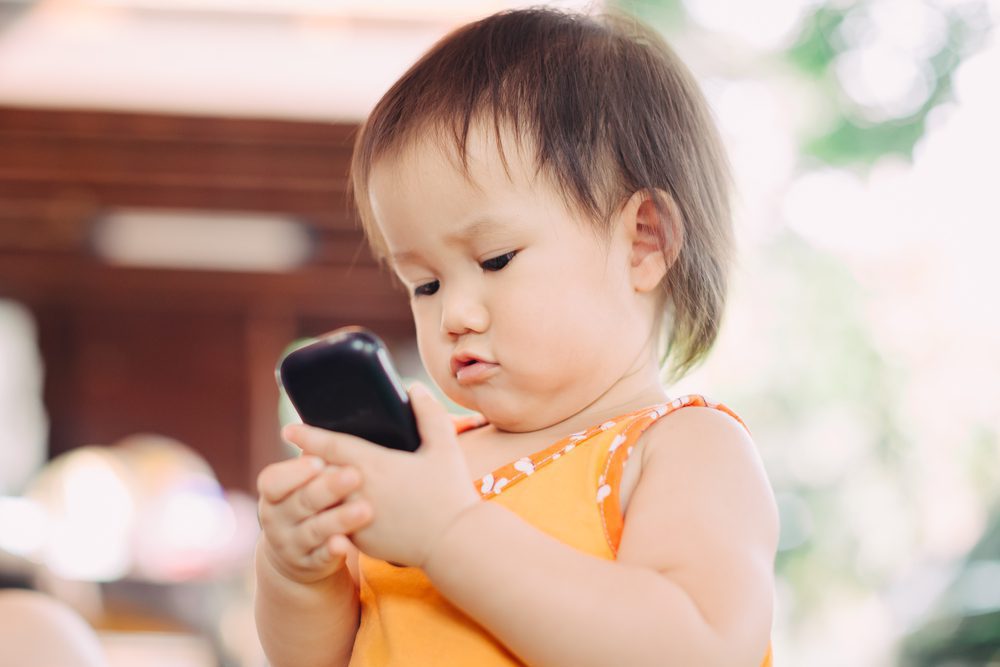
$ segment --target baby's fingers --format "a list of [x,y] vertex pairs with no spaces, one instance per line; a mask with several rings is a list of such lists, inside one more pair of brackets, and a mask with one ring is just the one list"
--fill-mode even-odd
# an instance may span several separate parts
[[361,479],[357,469],[346,467],[337,467],[329,466],[322,473],[308,482],[300,491],[289,496],[287,503],[287,512],[297,522],[305,521],[317,514],[340,503],[360,486]]
[[309,554],[309,557],[318,567],[329,566],[333,565],[335,570],[343,565],[350,550],[352,544],[346,536],[337,534],[331,537]]
[[332,536],[349,534],[365,526],[370,522],[372,514],[370,506],[365,500],[353,500],[314,515],[301,523],[298,529],[303,540],[302,547],[305,552],[312,552],[317,548],[326,544]]
[[[336,506],[313,516],[293,527],[265,520],[265,553],[274,568],[289,579],[301,582],[315,582],[339,570],[344,564],[344,556],[352,549],[350,541],[346,536],[370,523],[372,515],[371,507],[365,500],[357,499]],[[267,530],[267,524],[271,524],[271,531]]]
[[365,527],[371,521],[372,513],[369,505],[363,501],[352,501],[316,515],[302,524],[299,528],[304,544],[305,560],[299,564],[303,569],[320,568],[336,562],[348,553],[352,544],[346,535]]
[[257,481],[259,496],[268,503],[276,504],[282,501],[293,492],[318,474],[325,466],[324,461],[318,457],[305,455],[300,457],[279,462],[265,467],[259,475]]

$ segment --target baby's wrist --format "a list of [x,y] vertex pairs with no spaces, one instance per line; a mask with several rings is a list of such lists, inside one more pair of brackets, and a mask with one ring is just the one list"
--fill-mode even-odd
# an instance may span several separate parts
[[419,567],[429,576],[432,569],[442,561],[447,561],[448,545],[455,535],[461,533],[462,526],[477,514],[487,503],[481,500],[477,500],[464,507],[454,515],[447,525],[439,531],[437,536],[430,544],[423,563]]
[[256,558],[258,562],[258,572],[263,566],[268,577],[289,587],[301,588],[315,590],[339,588],[342,584],[342,578],[351,578],[345,561],[337,568],[329,572],[313,572],[297,571],[286,566],[273,552],[263,538],[258,547]]

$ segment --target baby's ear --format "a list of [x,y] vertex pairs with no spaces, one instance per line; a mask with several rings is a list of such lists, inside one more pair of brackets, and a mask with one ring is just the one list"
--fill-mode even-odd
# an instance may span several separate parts
[[683,237],[683,229],[677,207],[670,195],[660,189],[655,193],[645,190],[634,193],[623,209],[623,221],[631,244],[630,259],[630,270],[633,287],[638,291],[651,291],[657,288],[679,253]]

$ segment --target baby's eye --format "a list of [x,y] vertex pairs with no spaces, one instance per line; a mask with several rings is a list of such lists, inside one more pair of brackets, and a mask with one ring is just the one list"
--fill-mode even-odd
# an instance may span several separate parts
[[419,285],[413,289],[414,296],[430,296],[437,292],[439,287],[439,281],[435,280],[430,282]]
[[514,257],[517,253],[517,251],[513,251],[485,260],[480,265],[482,269],[489,271],[498,271],[503,269]]

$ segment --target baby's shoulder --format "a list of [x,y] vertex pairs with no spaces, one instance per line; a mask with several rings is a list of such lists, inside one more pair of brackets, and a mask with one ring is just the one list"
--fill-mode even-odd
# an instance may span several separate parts
[[[714,444],[713,448],[718,454],[731,447],[755,453],[745,425],[737,415],[724,405],[712,402],[700,395],[687,395],[629,415],[624,424],[631,450],[620,463],[624,466],[621,480],[620,505],[624,513],[632,496],[641,479],[655,476],[643,473],[655,457],[659,465],[683,465],[683,459],[690,454],[707,454],[692,451],[700,441],[709,440]],[[700,465],[712,465],[704,459]]]
[[695,457],[707,461],[716,456],[730,456],[737,452],[757,459],[757,451],[747,427],[735,413],[720,404],[713,404],[699,397],[699,401],[682,405],[683,409],[668,407],[666,412],[646,427],[636,443],[641,448],[643,464],[649,462],[653,456],[675,458]]
[[[741,554],[751,560],[751,554],[773,557],[778,535],[778,517],[774,496],[761,459],[747,429],[738,418],[711,406],[686,407],[650,423],[642,435],[641,469],[624,520],[630,540],[624,540],[618,553],[620,561],[658,562],[662,567],[703,563],[706,558],[713,559],[720,568],[739,565],[730,560]],[[685,541],[663,540],[663,535],[685,535]],[[719,556],[718,546],[728,544],[729,555]]]

